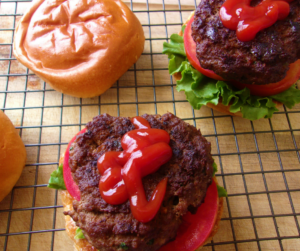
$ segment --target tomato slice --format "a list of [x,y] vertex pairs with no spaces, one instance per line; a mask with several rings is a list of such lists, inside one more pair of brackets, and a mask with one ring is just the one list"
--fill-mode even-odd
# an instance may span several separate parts
[[193,39],[191,35],[192,32],[191,29],[192,22],[194,21],[194,16],[192,16],[188,22],[185,29],[184,36],[184,45],[187,57],[192,66],[197,70],[206,76],[217,80],[224,80],[224,79],[216,74],[212,71],[207,69],[202,68],[196,56],[196,44]]
[[290,88],[300,77],[300,59],[298,59],[298,60],[291,64],[289,69],[285,78],[280,81],[276,83],[272,83],[264,85],[256,85],[237,83],[232,82],[232,85],[239,89],[247,88],[249,89],[251,94],[264,97],[269,96],[275,95],[284,91]]
[[175,240],[168,243],[159,249],[159,251],[193,251],[205,244],[206,241],[209,237],[212,231],[216,221],[218,213],[219,198],[217,188],[215,181],[213,181],[211,185],[208,187],[204,203],[200,206],[195,214],[187,213],[183,218],[183,222],[180,226]]
[[77,135],[82,134],[86,131],[86,128],[85,128],[75,135],[69,143],[66,150],[64,157],[63,170],[63,174],[65,185],[68,191],[73,198],[78,201],[80,200],[80,193],[79,189],[77,185],[74,181],[72,175],[71,170],[69,166],[68,159],[69,161],[69,150],[71,145],[75,140]]

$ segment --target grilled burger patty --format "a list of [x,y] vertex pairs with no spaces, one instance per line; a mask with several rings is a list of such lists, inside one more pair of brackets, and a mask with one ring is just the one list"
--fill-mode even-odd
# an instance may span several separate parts
[[211,156],[211,146],[196,128],[186,123],[172,114],[168,113],[162,116],[145,115],[141,116],[150,123],[151,127],[166,130],[170,136],[170,144],[173,154],[171,160],[162,166],[158,171],[143,178],[143,184],[148,201],[156,186],[164,177],[168,178],[167,190],[161,207],[154,219],[146,223],[139,222],[131,215],[129,201],[120,205],[109,205],[101,198],[98,185],[100,177],[97,167],[97,159],[107,151],[122,151],[121,138],[126,132],[135,129],[129,118],[119,117],[113,117],[105,114],[96,117],[86,125],[87,131],[77,137],[71,148],[69,163],[75,181],[79,187],[81,195],[80,201],[73,201],[74,210],[64,213],[70,215],[83,232],[88,241],[99,250],[123,250],[120,246],[126,244],[129,250],[156,250],[164,244],[174,239],[178,228],[181,222],[181,216],[190,211],[194,213],[204,200],[207,188],[212,183],[213,166],[213,160]]
[[[246,42],[239,41],[236,37],[236,31],[230,30],[224,27],[219,16],[219,9],[226,0],[202,0],[197,8],[195,12],[195,18],[192,27],[192,36],[197,45],[197,57],[202,67],[213,71],[218,75],[227,80],[234,80],[246,84],[259,84],[259,85],[278,82],[284,78],[288,69],[290,64],[300,58],[300,0],[295,0],[290,3],[290,14],[286,19],[276,22],[274,25],[259,32],[253,40]],[[251,2],[252,7],[257,5],[260,1],[256,0]]]

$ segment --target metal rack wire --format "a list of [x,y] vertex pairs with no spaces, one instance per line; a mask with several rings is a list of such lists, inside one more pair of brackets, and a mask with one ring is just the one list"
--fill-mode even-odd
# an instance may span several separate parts
[[161,0],[131,0],[128,5],[141,21],[146,36],[145,49],[140,59],[111,89],[101,96],[91,99],[77,99],[56,92],[21,64],[14,58],[12,45],[14,32],[17,22],[31,1],[0,1],[0,107],[10,118],[19,130],[27,150],[27,162],[22,175],[15,188],[0,204],[0,250],[7,251],[40,250],[73,250],[72,245],[65,233],[61,202],[57,192],[46,188],[50,173],[57,168],[59,157],[64,151],[70,138],[94,116],[106,112],[116,116],[133,116],[145,113],[160,114],[169,111],[201,129],[202,133],[212,144],[213,155],[219,167],[218,180],[228,191],[228,196],[225,201],[225,208],[219,231],[215,238],[205,246],[203,250],[300,250],[300,158],[298,146],[300,142],[300,105],[292,109],[282,108],[272,118],[252,122],[218,113],[204,107],[199,111],[193,110],[185,99],[184,95],[175,90],[176,83],[168,74],[166,55],[161,54],[162,44],[173,33],[177,32],[184,21],[197,4],[193,1]]

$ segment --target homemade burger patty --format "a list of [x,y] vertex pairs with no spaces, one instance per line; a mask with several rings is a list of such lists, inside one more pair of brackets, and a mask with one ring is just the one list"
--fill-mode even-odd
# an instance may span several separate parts
[[96,117],[86,125],[87,131],[83,134],[79,135],[71,147],[69,164],[73,174],[74,181],[78,184],[82,200],[73,202],[74,210],[64,213],[70,215],[76,223],[83,231],[85,236],[92,245],[101,250],[122,250],[121,246],[124,242],[129,250],[156,250],[164,244],[174,239],[178,228],[181,222],[181,216],[188,212],[195,212],[204,200],[207,188],[212,183],[213,166],[213,160],[211,156],[211,146],[196,128],[184,122],[172,114],[168,113],[162,116],[146,114],[142,116],[150,123],[151,127],[166,130],[170,136],[170,144],[173,154],[171,160],[162,166],[158,171],[143,178],[143,184],[148,201],[157,185],[164,177],[168,178],[167,190],[162,205],[154,219],[146,223],[139,222],[131,215],[129,201],[120,205],[109,205],[101,198],[98,185],[100,177],[97,167],[97,159],[108,151],[122,151],[121,138],[126,132],[135,129],[129,118],[119,117],[113,117],[105,114]]
[[[284,78],[290,64],[300,58],[300,0],[295,0],[290,3],[290,15],[285,19],[277,22],[273,25],[259,32],[254,39],[248,42],[241,42],[236,37],[236,31],[225,28],[220,20],[219,13],[220,8],[226,0],[202,0],[197,8],[195,12],[195,18],[192,27],[192,36],[197,45],[197,57],[202,67],[213,71],[220,76],[227,80],[234,80],[246,84],[262,84],[275,83]],[[260,1],[256,0],[251,2],[251,6],[257,5]]]

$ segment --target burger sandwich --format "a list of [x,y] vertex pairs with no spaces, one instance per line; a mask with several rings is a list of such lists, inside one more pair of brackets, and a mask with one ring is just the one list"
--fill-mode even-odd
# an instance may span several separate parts
[[13,45],[15,57],[24,65],[45,81],[53,88],[58,91],[72,96],[85,98],[98,96],[108,89],[136,62],[143,51],[145,39],[143,29],[138,19],[128,7],[120,0],[92,0],[88,1],[74,0],[34,0],[19,22],[16,28]]
[[63,189],[61,193],[65,211],[66,230],[75,243],[75,250],[111,250],[162,251],[197,250],[202,246],[216,233],[221,216],[223,201],[221,196],[226,196],[226,191],[221,187],[217,185],[214,175],[216,168],[210,151],[211,146],[196,128],[186,123],[172,114],[168,113],[161,116],[157,115],[144,115],[132,118],[120,117],[113,117],[106,114],[97,116],[80,132],[69,143],[64,156],[58,169],[53,172],[49,181],[49,187]]
[[277,107],[283,104],[289,108],[300,102],[300,90],[295,86],[300,76],[300,0],[281,0],[277,1],[267,0],[260,1],[256,0],[201,0],[200,4],[183,26],[179,34],[171,34],[170,43],[164,43],[163,52],[169,56],[169,71],[177,81],[177,91],[184,91],[187,99],[194,109],[200,109],[202,105],[206,105],[216,110],[235,116],[240,116],[252,120],[263,118],[270,118],[274,112],[278,111]]

